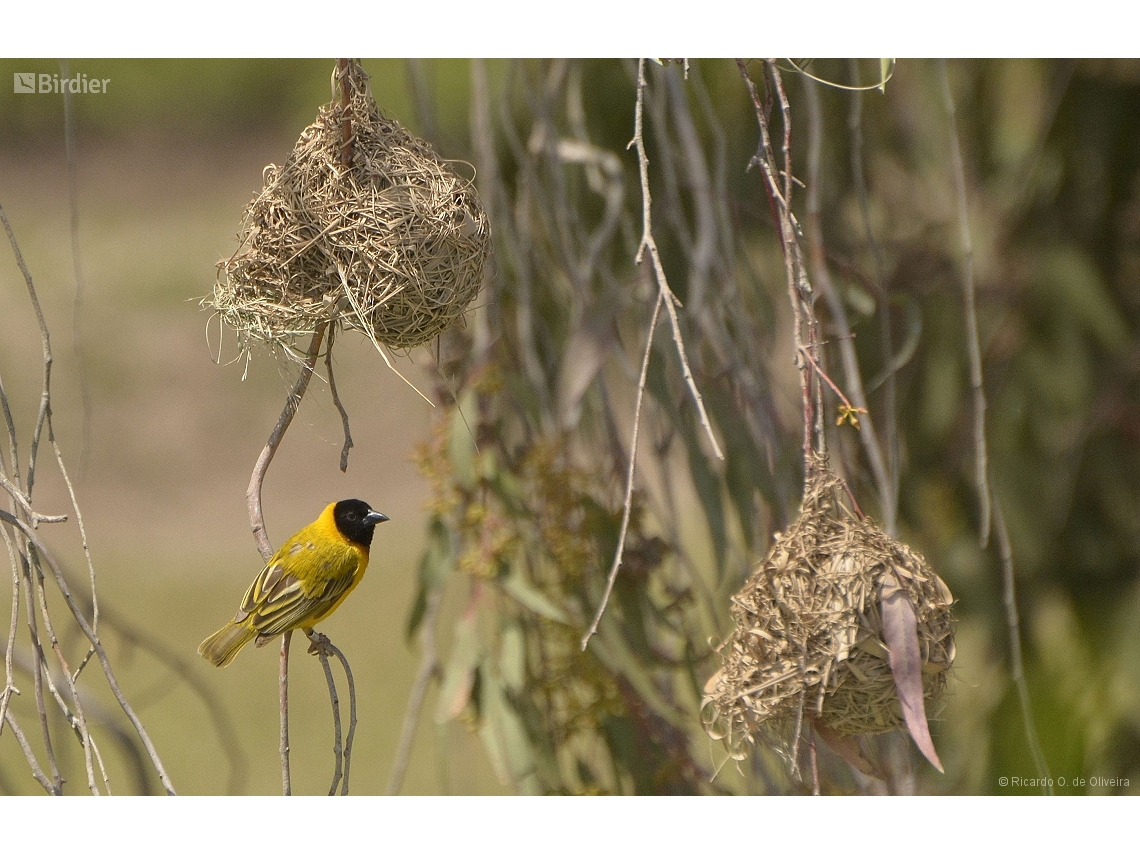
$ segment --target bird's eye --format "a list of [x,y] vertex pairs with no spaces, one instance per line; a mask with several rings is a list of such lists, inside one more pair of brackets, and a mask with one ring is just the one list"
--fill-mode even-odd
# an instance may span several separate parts
[[357,516],[355,512],[349,512],[346,516],[348,520],[353,521],[357,519]]

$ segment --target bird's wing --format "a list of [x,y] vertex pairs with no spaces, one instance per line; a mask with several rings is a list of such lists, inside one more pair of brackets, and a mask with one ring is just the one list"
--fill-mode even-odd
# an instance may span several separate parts
[[356,574],[351,572],[334,577],[321,579],[304,584],[294,575],[285,571],[280,562],[275,561],[267,566],[248,589],[234,622],[240,622],[250,618],[249,625],[263,636],[271,636],[317,621],[334,605],[353,583]]

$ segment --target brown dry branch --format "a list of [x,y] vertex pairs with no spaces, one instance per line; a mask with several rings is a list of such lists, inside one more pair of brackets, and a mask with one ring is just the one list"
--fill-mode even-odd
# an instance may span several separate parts
[[[79,480],[84,479],[90,454],[92,405],[86,370],[86,361],[83,357],[83,342],[81,323],[84,294],[86,290],[86,279],[81,261],[79,231],[78,149],[75,128],[75,111],[72,92],[65,90],[62,95],[70,216],[70,244],[75,287],[72,322],[73,352],[80,395],[81,417],[81,441],[79,470]],[[60,59],[61,79],[71,78],[68,60]],[[97,629],[97,618],[92,625]]]
[[957,130],[954,100],[950,86],[945,60],[939,60],[937,66],[949,128],[950,161],[956,196],[958,225],[962,251],[961,270],[967,339],[966,343],[970,370],[970,385],[974,407],[975,485],[978,494],[980,544],[983,549],[988,545],[992,518],[991,499],[988,476],[985,427],[986,415],[986,401],[982,377],[982,361],[978,330],[972,242],[965,182],[965,170]]
[[[848,130],[851,142],[850,153],[852,176],[865,234],[865,241],[873,260],[873,281],[876,286],[884,369],[879,378],[873,379],[870,388],[872,392],[880,382],[884,391],[881,410],[884,414],[884,434],[885,462],[880,462],[882,473],[876,471],[876,478],[879,486],[885,530],[893,537],[897,534],[898,497],[900,473],[898,433],[896,419],[896,374],[908,357],[905,350],[895,355],[891,328],[889,283],[885,275],[885,264],[879,243],[875,238],[871,222],[869,195],[865,176],[863,146],[863,93],[866,88],[860,85],[858,61],[853,59],[850,63],[852,83],[848,116]],[[883,87],[895,68],[892,63],[891,74],[880,78]]]
[[279,740],[279,750],[282,773],[283,795],[288,796],[292,794],[291,787],[291,776],[289,760],[290,747],[289,742],[288,711],[288,664],[292,630],[288,630],[283,634],[281,647],[279,655],[279,711],[280,717]]
[[818,83],[807,78],[805,85],[808,121],[807,202],[806,233],[812,264],[813,278],[827,302],[833,321],[846,385],[850,392],[852,406],[863,415],[859,434],[878,489],[886,532],[893,535],[895,530],[896,504],[892,479],[883,454],[873,416],[869,411],[857,355],[845,305],[833,283],[826,259],[826,253],[820,214],[820,201],[823,180],[821,158],[824,130]]
[[643,132],[644,94],[646,89],[645,60],[641,59],[638,66],[637,92],[634,136],[627,147],[637,147],[642,203],[643,232],[635,260],[640,264],[647,250],[651,258],[658,294],[651,317],[637,394],[622,521],[617,547],[602,599],[591,624],[581,641],[581,649],[585,650],[591,637],[595,634],[611,594],[622,560],[632,505],[633,485],[641,409],[654,334],[660,311],[663,305],[669,319],[684,379],[697,409],[701,425],[717,459],[723,460],[724,456],[713,432],[702,398],[693,378],[686,354],[676,309],[680,302],[669,286],[652,229],[648,165]]
[[262,491],[265,475],[279,446],[299,407],[313,373],[327,323],[322,323],[313,334],[308,351],[299,376],[288,396],[282,412],[257,460],[246,492],[247,506],[252,532],[263,560],[267,562],[272,558],[274,551],[265,532],[265,525],[262,507]]
[[[3,473],[4,462],[0,460],[1,483],[9,497],[9,511],[0,510],[0,519],[13,573],[13,603],[5,662],[5,686],[0,705],[0,733],[7,722],[17,731],[10,703],[13,694],[18,693],[12,668],[20,599],[25,603],[32,664],[33,692],[50,778],[43,772],[32,748],[22,736],[17,735],[35,777],[51,793],[62,794],[64,781],[52,746],[45,687],[67,723],[77,735],[82,746],[88,787],[93,794],[110,793],[110,786],[99,747],[89,729],[78,683],[86,663],[94,656],[99,660],[105,679],[143,747],[168,794],[175,791],[146,732],[120,688],[98,633],[98,613],[94,568],[75,493],[52,427],[51,377],[53,361],[50,337],[32,278],[2,206],[0,217],[27,289],[40,334],[43,362],[43,380],[25,475],[21,476],[16,429],[6,393],[0,383],[0,397],[8,436],[10,473]],[[44,515],[33,509],[33,490],[37,473],[38,453],[45,429],[60,475],[68,491],[89,571],[91,619],[87,618],[55,560],[35,531],[40,522],[66,520],[62,515]],[[62,651],[49,606],[46,585],[49,577],[59,591],[76,626],[91,644],[79,666],[73,670]],[[43,642],[50,646],[62,677],[62,692],[51,672]],[[104,788],[97,781],[96,765]]]
[[737,65],[751,97],[760,133],[757,151],[748,166],[759,166],[765,180],[765,188],[780,235],[789,295],[793,310],[794,359],[799,371],[803,412],[803,452],[806,470],[813,448],[823,452],[825,447],[821,420],[813,403],[818,391],[818,382],[813,383],[812,374],[802,354],[808,352],[818,357],[817,325],[811,303],[811,288],[807,278],[800,245],[797,238],[799,227],[791,207],[793,182],[790,160],[790,137],[791,131],[787,101],[775,60],[765,60],[765,69],[780,97],[781,114],[783,118],[783,166],[777,160],[770,133],[766,108],[744,62],[738,59]]
[[336,385],[333,371],[332,350],[335,333],[335,325],[329,327],[329,340],[326,352],[326,368],[331,397],[341,417],[344,437],[340,460],[340,470],[346,473],[350,450],[354,445],[351,434],[348,414],[340,399]]
[[[73,619],[94,648],[109,686],[124,712],[131,722],[168,794],[174,796],[175,792],[155,749],[141,722],[123,695],[103,646],[77,605],[58,565],[30,526],[10,513],[0,510],[0,520],[19,530],[34,549],[39,558],[46,563],[69,608]],[[42,650],[38,656],[42,662]],[[37,671],[44,666],[38,664]]]

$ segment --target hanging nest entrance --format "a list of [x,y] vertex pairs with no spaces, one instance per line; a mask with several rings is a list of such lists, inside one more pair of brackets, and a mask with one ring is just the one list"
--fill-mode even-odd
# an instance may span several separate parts
[[239,228],[239,251],[221,263],[212,296],[203,301],[237,332],[243,352],[254,342],[289,345],[329,321],[357,330],[392,348],[407,349],[428,341],[460,319],[480,288],[491,245],[489,226],[472,181],[461,176],[426,143],[380,112],[367,86],[367,75],[355,60],[337,72],[342,96],[320,109],[317,120],[303,131],[284,167],[267,166],[262,191],[246,208]]
[[720,648],[723,665],[706,684],[701,720],[710,736],[724,741],[731,755],[739,759],[757,738],[773,746],[795,764],[796,749],[806,716],[841,736],[881,733],[899,728],[904,722],[884,633],[883,587],[903,594],[913,609],[921,668],[921,691],[927,711],[940,698],[955,654],[950,591],[922,557],[849,508],[841,479],[830,469],[825,456],[818,455],[809,468],[800,516],[776,540],[767,556],[732,600],[735,630]]

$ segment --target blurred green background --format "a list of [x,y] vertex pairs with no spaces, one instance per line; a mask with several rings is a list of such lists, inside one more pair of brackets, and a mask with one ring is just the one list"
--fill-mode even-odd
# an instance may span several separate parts
[[[86,60],[70,61],[68,74],[111,79],[107,94],[73,96],[82,290],[76,296],[61,95],[15,95],[6,84],[16,72],[61,73],[57,60],[0,60],[0,199],[35,281],[55,347],[54,424],[74,480],[96,567],[108,654],[181,794],[279,793],[275,648],[245,651],[220,673],[194,655],[199,640],[227,620],[260,564],[246,521],[244,487],[293,379],[292,363],[258,352],[244,381],[231,336],[222,336],[222,366],[210,361],[220,333],[196,301],[212,287],[215,261],[233,253],[240,212],[330,94],[331,60]],[[1039,737],[1053,777],[1115,781],[1056,788],[1066,794],[1140,791],[1140,61],[952,61],[949,66],[966,169],[986,380],[990,466],[1012,539],[1029,688]],[[830,268],[844,295],[867,383],[884,369],[879,309],[887,307],[895,352],[901,537],[925,555],[957,596],[958,655],[945,705],[931,726],[947,775],[915,763],[918,792],[1023,795],[1040,789],[999,786],[998,778],[1035,776],[1010,670],[998,555],[978,547],[970,403],[948,127],[933,62],[901,61],[885,91],[861,96],[870,247],[851,165],[850,92],[823,88],[823,220]],[[507,392],[482,379],[471,355],[481,331],[508,344],[520,337],[519,246],[550,238],[549,266],[529,272],[537,322],[549,324],[541,370],[557,378],[591,306],[614,304],[609,371],[626,379],[610,407],[628,412],[650,304],[631,264],[641,226],[635,157],[624,149],[632,132],[636,66],[618,61],[364,60],[377,102],[444,156],[481,165],[473,91],[487,85],[504,197],[485,192],[499,255],[469,332],[449,339],[472,421],[478,395],[524,398],[521,369],[490,347],[483,353]],[[654,125],[649,128],[656,222],[670,281],[685,305],[686,336],[723,435],[748,403],[696,320],[703,306],[728,307],[770,419],[766,455],[748,434],[729,442],[729,465],[705,471],[690,411],[652,484],[676,476],[689,523],[670,533],[713,582],[708,627],[725,633],[729,594],[798,506],[798,399],[778,245],[759,177],[745,170],[757,142],[756,120],[735,64],[726,60],[650,68],[652,122],[683,115],[664,92],[687,97],[732,241],[710,283],[723,305],[699,293],[692,271],[701,183]],[[378,531],[367,580],[324,628],[353,663],[361,713],[352,760],[353,793],[384,793],[419,653],[407,640],[429,520],[448,523],[437,481],[455,473],[423,472],[412,458],[441,420],[454,436],[460,427],[396,378],[361,336],[337,338],[337,381],[356,439],[347,474],[339,473],[340,421],[324,383],[316,379],[265,481],[269,538],[277,544],[335,499],[359,496],[393,518]],[[523,229],[524,187],[542,187],[544,139],[534,129],[552,127],[620,158],[622,219],[602,253],[609,272],[586,277],[594,303],[574,303],[572,261],[558,254],[558,234],[589,234],[607,215],[592,175],[562,161],[568,197],[585,201],[565,223],[536,196]],[[470,688],[476,711],[436,724],[438,692],[430,690],[402,793],[531,792],[479,734],[478,688]],[[636,755],[616,722],[639,720],[625,700],[602,741],[616,771],[602,784],[580,766],[538,789],[569,792],[794,791],[800,786],[754,765],[741,785],[729,767],[712,786],[709,742],[690,716],[684,774],[638,777]],[[40,395],[40,342],[20,273],[6,249],[0,267],[0,370],[25,454]],[[293,792],[324,793],[332,772],[330,711],[320,667],[294,650],[291,691]],[[424,391],[447,384],[448,350],[401,355],[398,367]],[[855,438],[841,432],[833,443],[866,510],[881,512]],[[39,792],[9,731],[0,738],[0,791]],[[802,81],[787,67],[797,177],[805,178],[806,111]],[[155,652],[171,650],[215,699],[240,749],[226,744],[204,699]],[[658,407],[685,397],[663,333],[653,382]],[[77,581],[86,575],[74,526],[41,529]],[[47,514],[66,511],[66,492],[44,457],[36,507]],[[445,663],[467,599],[452,586],[439,623]],[[83,792],[82,753],[61,727],[55,737],[73,792]],[[127,753],[104,749],[115,792],[141,790]],[[592,585],[609,567],[610,522],[598,523]],[[820,78],[850,81],[848,63],[820,60],[809,67]],[[685,652],[698,687],[713,669],[706,649]],[[630,616],[641,593],[619,591],[608,620]],[[28,690],[11,703],[29,733],[36,713]],[[850,774],[827,766],[832,792],[856,791]],[[873,416],[888,423],[882,385],[870,395]],[[77,660],[85,649],[72,629],[60,641]],[[117,722],[95,673],[83,679]],[[620,508],[620,490],[607,477],[607,513]],[[693,690],[675,708],[691,713],[700,697]],[[877,72],[876,60],[859,66],[864,82]],[[509,417],[479,421],[513,430]],[[642,547],[659,532],[647,521]]]

